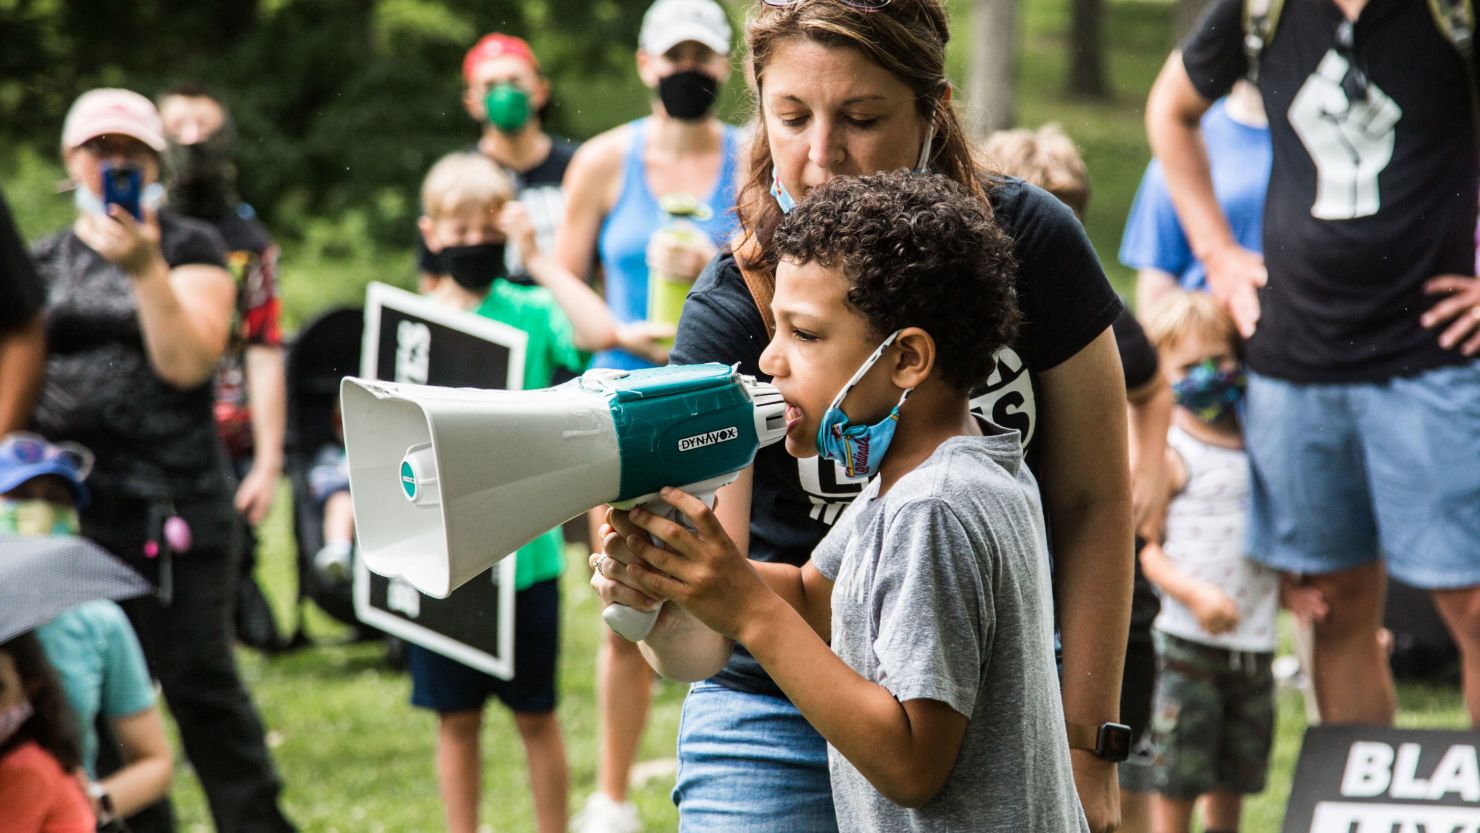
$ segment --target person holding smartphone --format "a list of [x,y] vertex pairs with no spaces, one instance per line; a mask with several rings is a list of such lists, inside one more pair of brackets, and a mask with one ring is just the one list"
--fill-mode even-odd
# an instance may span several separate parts
[[[281,785],[265,746],[263,726],[235,666],[227,609],[233,594],[237,518],[212,414],[212,380],[229,334],[237,289],[224,267],[224,243],[210,226],[158,208],[160,155],[167,148],[160,116],[147,97],[123,89],[98,89],[81,95],[67,114],[61,144],[64,165],[75,186],[76,219],[71,226],[40,241],[32,254],[47,290],[45,321],[49,350],[33,427],[54,441],[76,441],[94,450],[97,461],[89,484],[94,498],[80,514],[81,534],[103,545],[156,585],[158,593],[122,603],[177,722],[186,753],[202,784],[218,831],[292,831],[277,804]],[[131,821],[134,830],[167,829]]]

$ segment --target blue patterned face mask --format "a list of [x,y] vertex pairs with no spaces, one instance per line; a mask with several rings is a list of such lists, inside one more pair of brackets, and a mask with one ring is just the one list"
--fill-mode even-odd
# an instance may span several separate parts
[[819,455],[843,465],[850,477],[870,477],[877,473],[897,427],[899,411],[912,389],[905,390],[889,415],[879,422],[869,425],[853,425],[840,406],[847,395],[894,341],[900,332],[895,330],[874,352],[853,375],[837,395],[821,419],[817,439]]
[[[783,214],[788,214],[796,206],[796,201],[786,189],[773,165],[771,188],[770,192]],[[928,172],[933,140],[935,136],[935,126],[933,123],[927,126],[923,144],[914,170],[921,173]]]
[[1185,378],[1172,385],[1175,403],[1190,411],[1202,422],[1212,424],[1235,412],[1238,404],[1244,395],[1246,380],[1242,366],[1226,371],[1220,369],[1214,361],[1210,359],[1194,367]]

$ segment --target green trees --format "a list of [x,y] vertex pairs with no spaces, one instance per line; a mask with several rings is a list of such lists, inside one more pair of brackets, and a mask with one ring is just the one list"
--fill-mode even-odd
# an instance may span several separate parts
[[150,95],[186,78],[208,84],[230,103],[241,132],[242,195],[287,234],[297,218],[364,211],[370,238],[394,247],[409,245],[416,184],[435,157],[472,140],[477,132],[460,108],[460,64],[464,51],[484,32],[499,30],[528,37],[556,83],[551,128],[581,138],[641,113],[647,100],[631,68],[631,53],[646,0],[241,0],[202,3],[197,0],[0,0],[0,146],[28,146],[54,154],[66,109],[78,93],[95,86],[125,86]]

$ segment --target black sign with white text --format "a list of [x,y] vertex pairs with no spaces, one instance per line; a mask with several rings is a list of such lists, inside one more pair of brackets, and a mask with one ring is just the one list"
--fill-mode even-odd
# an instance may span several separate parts
[[1411,730],[1359,726],[1320,726],[1308,728],[1297,766],[1282,833],[1480,833],[1480,733],[1469,731]]
[[[372,284],[367,295],[361,375],[366,378],[415,384],[492,389],[521,388],[526,338],[522,332],[468,312],[459,311],[382,284]],[[365,623],[505,680],[513,676],[514,558],[507,558],[455,590],[444,600],[423,594],[401,579],[387,579],[358,565],[355,586],[355,614]]]

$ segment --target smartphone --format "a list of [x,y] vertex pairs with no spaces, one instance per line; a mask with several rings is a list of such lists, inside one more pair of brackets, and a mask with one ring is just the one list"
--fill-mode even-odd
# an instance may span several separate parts
[[138,220],[143,221],[141,201],[142,187],[142,173],[140,169],[131,165],[114,166],[106,162],[102,164],[103,200],[105,207],[114,204],[120,205]]

